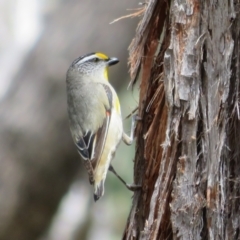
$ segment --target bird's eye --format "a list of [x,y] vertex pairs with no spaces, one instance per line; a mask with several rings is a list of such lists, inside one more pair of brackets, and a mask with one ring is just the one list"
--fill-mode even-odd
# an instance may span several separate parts
[[93,58],[94,63],[95,62],[98,62],[99,60],[99,58]]

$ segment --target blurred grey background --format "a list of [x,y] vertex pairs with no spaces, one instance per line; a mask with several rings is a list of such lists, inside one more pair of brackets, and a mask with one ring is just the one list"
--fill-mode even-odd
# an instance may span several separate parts
[[[109,25],[114,19],[132,13],[126,9],[138,8],[138,0],[120,0],[51,0],[47,1],[35,0],[0,0],[0,155],[0,240],[12,240],[41,239],[39,240],[120,239],[130,208],[132,194],[109,172],[105,186],[105,195],[96,203],[92,200],[93,188],[89,185],[87,175],[80,160],[71,138],[68,126],[65,85],[65,77],[67,69],[73,60],[81,55],[91,52],[99,51],[120,59],[120,63],[110,69],[110,79],[119,94],[122,110],[123,119],[137,106],[138,98],[138,88],[133,92],[127,89],[129,78],[127,66],[128,53],[127,49],[135,33],[136,26],[139,19],[124,19]],[[128,182],[132,182],[134,146],[130,147],[121,144],[114,160],[113,165],[120,175]],[[130,119],[124,121],[125,131],[130,132]]]

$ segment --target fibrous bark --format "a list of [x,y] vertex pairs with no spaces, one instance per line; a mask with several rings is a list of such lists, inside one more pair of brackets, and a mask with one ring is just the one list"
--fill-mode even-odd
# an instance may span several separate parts
[[142,119],[138,124],[136,129],[137,143],[134,173],[136,183],[142,184],[142,190],[134,194],[132,207],[125,231],[123,239],[235,239],[239,238],[240,214],[239,183],[240,165],[240,157],[237,138],[240,134],[239,119],[239,44],[240,20],[237,1],[202,1],[190,0],[159,1],[151,0],[145,6],[145,12],[134,39],[130,47],[130,71],[134,80],[138,73],[140,77],[140,97],[139,114]]

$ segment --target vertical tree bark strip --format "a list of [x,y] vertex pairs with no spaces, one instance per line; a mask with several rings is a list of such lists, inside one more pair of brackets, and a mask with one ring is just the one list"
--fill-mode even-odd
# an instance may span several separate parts
[[[175,179],[173,185],[171,208],[171,218],[173,234],[183,239],[200,239],[201,230],[202,230],[201,212],[200,210],[204,204],[202,193],[196,188],[197,182],[201,181],[201,176],[198,175],[197,167],[199,158],[197,151],[198,107],[201,79],[199,66],[201,46],[197,46],[198,41],[201,41],[200,24],[200,19],[201,15],[200,8],[198,1],[183,1],[181,2],[175,1],[173,5],[172,18],[171,42],[165,54],[165,59],[168,63],[170,57],[170,64],[164,65],[166,70],[165,83],[167,85],[166,92],[168,99],[172,99],[169,103],[169,108],[172,108],[173,112],[178,112],[177,117],[177,124],[175,133],[179,135],[178,145],[179,152],[174,156],[177,166]],[[174,122],[176,117],[171,114],[170,121]],[[173,131],[169,128],[169,132]],[[167,82],[170,81],[171,85]]]
[[132,207],[128,220],[123,239],[238,239],[240,235],[240,183],[239,179],[240,169],[240,153],[237,140],[240,136],[239,89],[239,33],[240,29],[239,6],[239,1],[229,0],[209,1],[185,0],[163,1],[151,0],[145,7],[145,13],[137,30],[136,37],[130,45],[130,72],[134,80],[139,65],[141,73],[139,114],[143,120],[138,123],[136,131],[137,141],[135,164],[134,168],[135,182],[142,185],[142,190],[134,194]]

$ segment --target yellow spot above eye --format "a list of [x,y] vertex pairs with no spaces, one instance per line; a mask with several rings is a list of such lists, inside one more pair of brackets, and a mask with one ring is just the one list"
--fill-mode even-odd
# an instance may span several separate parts
[[106,55],[102,53],[98,52],[94,54],[101,59],[106,60],[110,58]]

